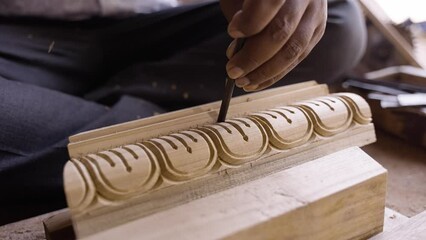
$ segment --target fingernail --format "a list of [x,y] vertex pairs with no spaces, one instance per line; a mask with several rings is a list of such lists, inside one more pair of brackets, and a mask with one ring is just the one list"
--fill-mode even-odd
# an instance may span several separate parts
[[247,85],[249,86],[245,86],[243,89],[247,92],[255,91],[259,86],[257,85]]
[[236,79],[240,77],[244,74],[244,72],[241,68],[237,67],[233,67],[228,70],[228,76],[232,79]]
[[226,51],[226,55],[228,59],[231,59],[232,57],[232,55],[234,51],[235,45],[236,47],[236,42],[235,40],[231,42]]
[[236,86],[241,88],[246,86],[250,84],[250,80],[246,77],[242,77],[244,78],[240,78],[235,80]]
[[236,30],[233,29],[229,30],[229,35],[234,38],[241,38],[245,37],[244,33],[241,33],[243,32]]

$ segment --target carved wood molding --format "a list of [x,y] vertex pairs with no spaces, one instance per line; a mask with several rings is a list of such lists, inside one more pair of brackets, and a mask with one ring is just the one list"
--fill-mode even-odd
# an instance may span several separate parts
[[244,117],[234,118],[223,123],[209,124],[139,142],[136,142],[71,159],[65,166],[64,175],[64,182],[68,205],[74,214],[83,214],[94,209],[120,204],[129,199],[141,196],[147,193],[168,187],[185,183],[189,181],[251,164],[268,156],[278,157],[282,154],[287,154],[294,149],[330,139],[342,133],[364,126],[371,125],[371,114],[369,106],[364,99],[357,95],[349,93],[340,93],[298,102],[289,105],[251,113]]

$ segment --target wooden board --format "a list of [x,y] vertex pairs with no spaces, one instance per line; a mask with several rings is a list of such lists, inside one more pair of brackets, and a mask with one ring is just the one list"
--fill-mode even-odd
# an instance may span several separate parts
[[[53,213],[49,213],[49,217],[43,220],[43,224],[46,238],[48,240],[70,240],[75,239],[75,237],[71,222],[69,211],[66,208],[61,210]],[[31,231],[31,229],[41,229],[36,225],[40,225],[40,221],[45,215],[32,219],[24,220],[19,223],[12,224],[4,228],[11,229],[11,233],[20,231],[28,233],[20,238],[16,236],[10,236],[6,239],[31,239],[40,238],[40,230],[36,231]],[[385,232],[389,231],[394,228],[401,225],[410,219],[409,218],[391,209],[386,207],[385,212],[383,230]],[[2,232],[2,227],[0,227],[0,232]],[[8,234],[5,230],[4,234]],[[0,238],[2,236],[0,233]]]
[[383,230],[384,232],[388,231],[392,230],[392,229],[401,225],[410,219],[406,216],[396,211],[389,208],[385,208],[384,226]]
[[64,187],[77,237],[84,237],[116,227],[137,219],[210,195],[312,160],[352,146],[362,146],[375,141],[374,127],[371,121],[371,111],[365,100],[357,95],[349,93],[343,93],[328,95],[328,87],[312,82],[308,82],[257,93],[237,98],[232,101],[229,112],[230,119],[223,123],[215,123],[220,102],[218,102],[137,121],[127,123],[85,133],[70,138],[73,142],[68,146],[71,159],[66,165],[64,171]]
[[[216,102],[210,103],[190,108],[175,111],[155,116],[123,123],[110,126],[89,131],[77,134],[69,137],[70,143],[73,143],[100,137],[111,134],[128,130],[171,120],[191,115],[219,109],[222,102],[218,101]],[[261,92],[248,94],[241,96],[232,98],[230,106],[263,98],[280,93],[284,93],[307,89],[320,86],[318,89],[321,96],[329,93],[327,87],[323,85],[319,85],[314,81],[309,81],[276,88],[268,89]]]
[[[237,105],[246,112],[246,116],[229,120],[225,123],[204,125],[145,140],[137,131],[131,130],[129,143],[79,157],[73,158],[65,165],[64,182],[68,205],[70,207],[77,236],[85,236],[111,228],[156,212],[218,192],[267,175],[273,172],[297,165],[351,146],[362,146],[375,141],[370,109],[364,99],[355,94],[343,93],[295,102],[288,106],[280,105],[269,99],[279,99],[283,96],[293,96],[301,98],[301,90],[292,92],[278,93],[265,99],[258,99],[246,106],[246,102]],[[191,116],[187,116],[183,122],[179,119],[166,121],[171,131],[181,122],[190,125]],[[144,127],[150,136],[156,132],[155,124]],[[275,108],[259,110],[270,105],[264,103],[274,104]],[[99,138],[95,138],[92,142],[96,145]],[[255,112],[247,112],[250,106]],[[100,139],[103,145],[105,139]]]
[[[48,213],[27,219],[12,223],[6,225],[0,226],[0,240],[41,240],[46,239],[46,229],[43,228],[43,221],[50,217],[55,216],[63,212],[68,210],[62,209],[64,210],[60,210]],[[61,238],[58,240],[68,240],[71,238]],[[72,226],[67,227],[72,231]],[[51,229],[56,232],[56,230]]]
[[84,239],[141,239],[209,239],[364,239],[381,231],[383,224],[386,182],[386,170],[358,148],[350,148],[310,162],[294,167],[210,196],[118,226],[88,237]]
[[70,214],[68,210],[65,209],[43,220],[43,226],[45,233],[46,239],[49,240],[71,240],[76,238],[72,225],[71,218]]
[[[219,112],[220,102],[216,102],[161,115],[112,126],[75,135],[70,137],[70,143],[68,147],[69,154],[71,158],[78,157],[127,144],[152,138],[191,128],[196,128],[197,126],[215,123]],[[327,86],[322,84],[320,85],[313,81],[273,89],[246,95],[232,99],[228,112],[228,118],[234,118],[246,115],[249,113],[288,104],[299,101],[326,95],[329,93]]]
[[399,240],[403,239],[416,240],[422,240],[426,239],[426,211],[413,217],[406,221],[402,224],[380,234],[370,239],[372,240]]

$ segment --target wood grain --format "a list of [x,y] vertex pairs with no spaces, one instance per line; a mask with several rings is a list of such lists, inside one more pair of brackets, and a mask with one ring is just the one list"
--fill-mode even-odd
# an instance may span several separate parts
[[82,211],[99,199],[116,202],[138,196],[153,189],[157,189],[180,183],[227,169],[240,166],[268,156],[278,155],[291,148],[299,147],[310,142],[319,141],[324,137],[331,137],[353,128],[360,127],[368,127],[372,118],[368,106],[363,99],[353,94],[340,94],[296,103],[291,107],[281,107],[263,111],[241,118],[236,118],[223,123],[211,124],[131,144],[118,147],[77,158],[73,158],[65,167],[64,181],[69,206]]
[[[102,150],[107,150],[116,147],[131,143],[138,142],[165,135],[179,131],[197,127],[203,125],[215,123],[221,103],[217,102],[209,105],[205,105],[149,118],[144,120],[140,120],[121,125],[81,134],[76,137],[72,137],[68,149],[71,158],[80,157],[92,153],[96,153]],[[260,92],[253,95],[243,96],[231,101],[228,113],[228,118],[234,118],[246,115],[253,112],[284,105],[311,98],[328,95],[328,88],[324,85],[313,84],[315,85],[309,86],[296,87],[289,86],[271,90],[268,93]],[[73,142],[78,138],[80,141]]]
[[370,239],[373,240],[399,240],[403,239],[416,240],[422,240],[426,239],[426,211],[411,218],[400,225],[382,233]]
[[[215,109],[219,109],[221,102],[217,100],[217,102],[210,103],[198,106],[175,111],[155,116],[123,123],[110,126],[89,131],[77,134],[69,137],[70,143],[78,142],[107,135],[114,133],[128,130],[154,124],[155,123],[163,122],[195,114],[206,112]],[[235,105],[256,100],[280,93],[292,92],[297,90],[301,90],[319,85],[314,81],[308,81],[278,88],[274,88],[255,93],[243,95],[244,96],[234,97],[231,101],[231,105],[235,106]],[[322,86],[320,92],[324,94],[328,94],[328,89]]]
[[406,216],[396,211],[389,208],[385,208],[384,226],[383,230],[384,232],[389,231],[401,225],[410,219]]
[[381,231],[383,222],[386,182],[386,170],[358,148],[350,148],[304,164],[294,167],[210,196],[115,227],[90,236],[84,239],[119,239],[124,237],[128,239],[187,239],[364,239]]
[[[370,109],[365,100],[355,94],[341,93],[292,103],[287,106],[271,103],[274,108],[259,110],[266,106],[263,98],[250,102],[253,112],[247,112],[249,105],[238,104],[246,115],[238,117],[219,124],[208,124],[183,130],[179,129],[169,134],[134,141],[142,138],[130,129],[125,131],[136,134],[130,143],[73,158],[66,165],[64,173],[64,182],[67,199],[78,236],[85,236],[173,207],[177,205],[233,187],[283,169],[294,166],[351,146],[361,146],[375,141]],[[172,130],[175,122],[183,121],[179,119],[165,121]],[[285,97],[302,94],[299,89],[285,94]],[[270,95],[266,101],[281,99],[282,94],[277,92],[278,97]],[[156,129],[153,124],[143,127],[154,133]],[[184,123],[192,126],[189,115]],[[96,142],[99,138],[84,140]],[[252,170],[256,165],[259,170]]]

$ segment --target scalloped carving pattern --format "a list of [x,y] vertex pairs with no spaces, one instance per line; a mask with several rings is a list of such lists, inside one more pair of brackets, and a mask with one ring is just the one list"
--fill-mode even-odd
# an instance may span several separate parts
[[349,93],[341,93],[296,103],[290,106],[285,106],[253,113],[245,117],[232,119],[222,123],[212,124],[151,139],[147,141],[136,143],[70,160],[65,169],[65,182],[68,204],[73,210],[82,211],[94,203],[111,204],[143,194],[149,191],[167,186],[181,183],[229,168],[235,168],[256,160],[269,151],[287,151],[292,148],[308,144],[316,136],[327,138],[348,130],[351,126],[369,124],[371,120],[371,111],[365,100],[357,95]]

